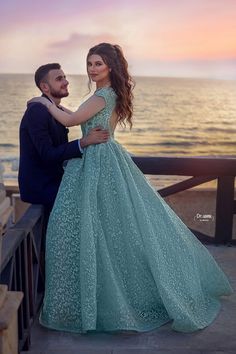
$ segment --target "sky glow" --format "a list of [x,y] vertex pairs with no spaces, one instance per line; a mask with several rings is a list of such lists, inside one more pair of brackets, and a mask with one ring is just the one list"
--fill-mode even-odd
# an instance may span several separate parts
[[0,73],[33,73],[37,67],[48,62],[60,62],[67,74],[86,74],[85,58],[89,48],[98,43],[103,41],[120,44],[130,65],[130,70],[133,75],[219,78],[236,79],[236,0],[121,0],[117,1],[99,0],[82,1],[78,0],[57,1],[41,0],[38,4],[28,0],[10,0],[0,2]]

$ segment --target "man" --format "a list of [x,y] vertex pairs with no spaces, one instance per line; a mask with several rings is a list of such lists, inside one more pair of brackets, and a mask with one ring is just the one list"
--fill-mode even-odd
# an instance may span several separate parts
[[[73,158],[82,158],[83,148],[89,145],[106,142],[109,137],[109,133],[99,128],[94,129],[85,137],[79,140],[68,142],[68,130],[51,116],[46,107],[38,103],[31,103],[28,107],[22,119],[20,126],[20,160],[18,180],[21,197],[23,201],[34,204],[42,204],[45,208],[46,217],[48,217],[53,206],[63,174],[63,161]],[[56,63],[44,65],[38,68],[35,74],[35,82],[37,86],[41,91],[43,96],[54,102],[60,107],[61,98],[68,96],[68,82],[64,73],[61,69],[60,65]]]

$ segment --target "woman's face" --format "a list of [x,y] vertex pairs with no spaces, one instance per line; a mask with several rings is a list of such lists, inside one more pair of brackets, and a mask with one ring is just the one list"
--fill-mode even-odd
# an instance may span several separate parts
[[87,68],[88,74],[92,81],[96,83],[97,84],[104,84],[104,85],[108,83],[110,79],[109,76],[110,76],[110,72],[109,68],[105,63],[100,55],[94,54],[90,56],[89,57],[87,63]]

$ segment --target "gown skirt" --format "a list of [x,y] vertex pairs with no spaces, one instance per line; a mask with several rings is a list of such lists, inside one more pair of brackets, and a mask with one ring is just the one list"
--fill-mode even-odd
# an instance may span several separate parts
[[111,137],[108,143],[90,146],[85,151],[82,159],[73,159],[68,162],[52,213],[49,220],[46,241],[46,290],[40,317],[40,324],[52,329],[82,333],[89,331],[118,331],[122,330],[149,331],[171,321],[173,330],[184,332],[192,332],[207,326],[213,321],[220,309],[220,296],[232,294],[232,289],[227,278],[208,251],[153,188],[135,164],[126,150]]

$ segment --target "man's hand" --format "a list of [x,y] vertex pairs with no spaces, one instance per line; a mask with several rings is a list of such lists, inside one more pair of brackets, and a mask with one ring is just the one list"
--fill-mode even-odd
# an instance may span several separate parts
[[85,148],[87,146],[95,144],[106,143],[108,140],[110,136],[108,130],[105,130],[101,127],[97,127],[92,129],[91,129],[88,135],[82,138],[80,141],[81,148]]

